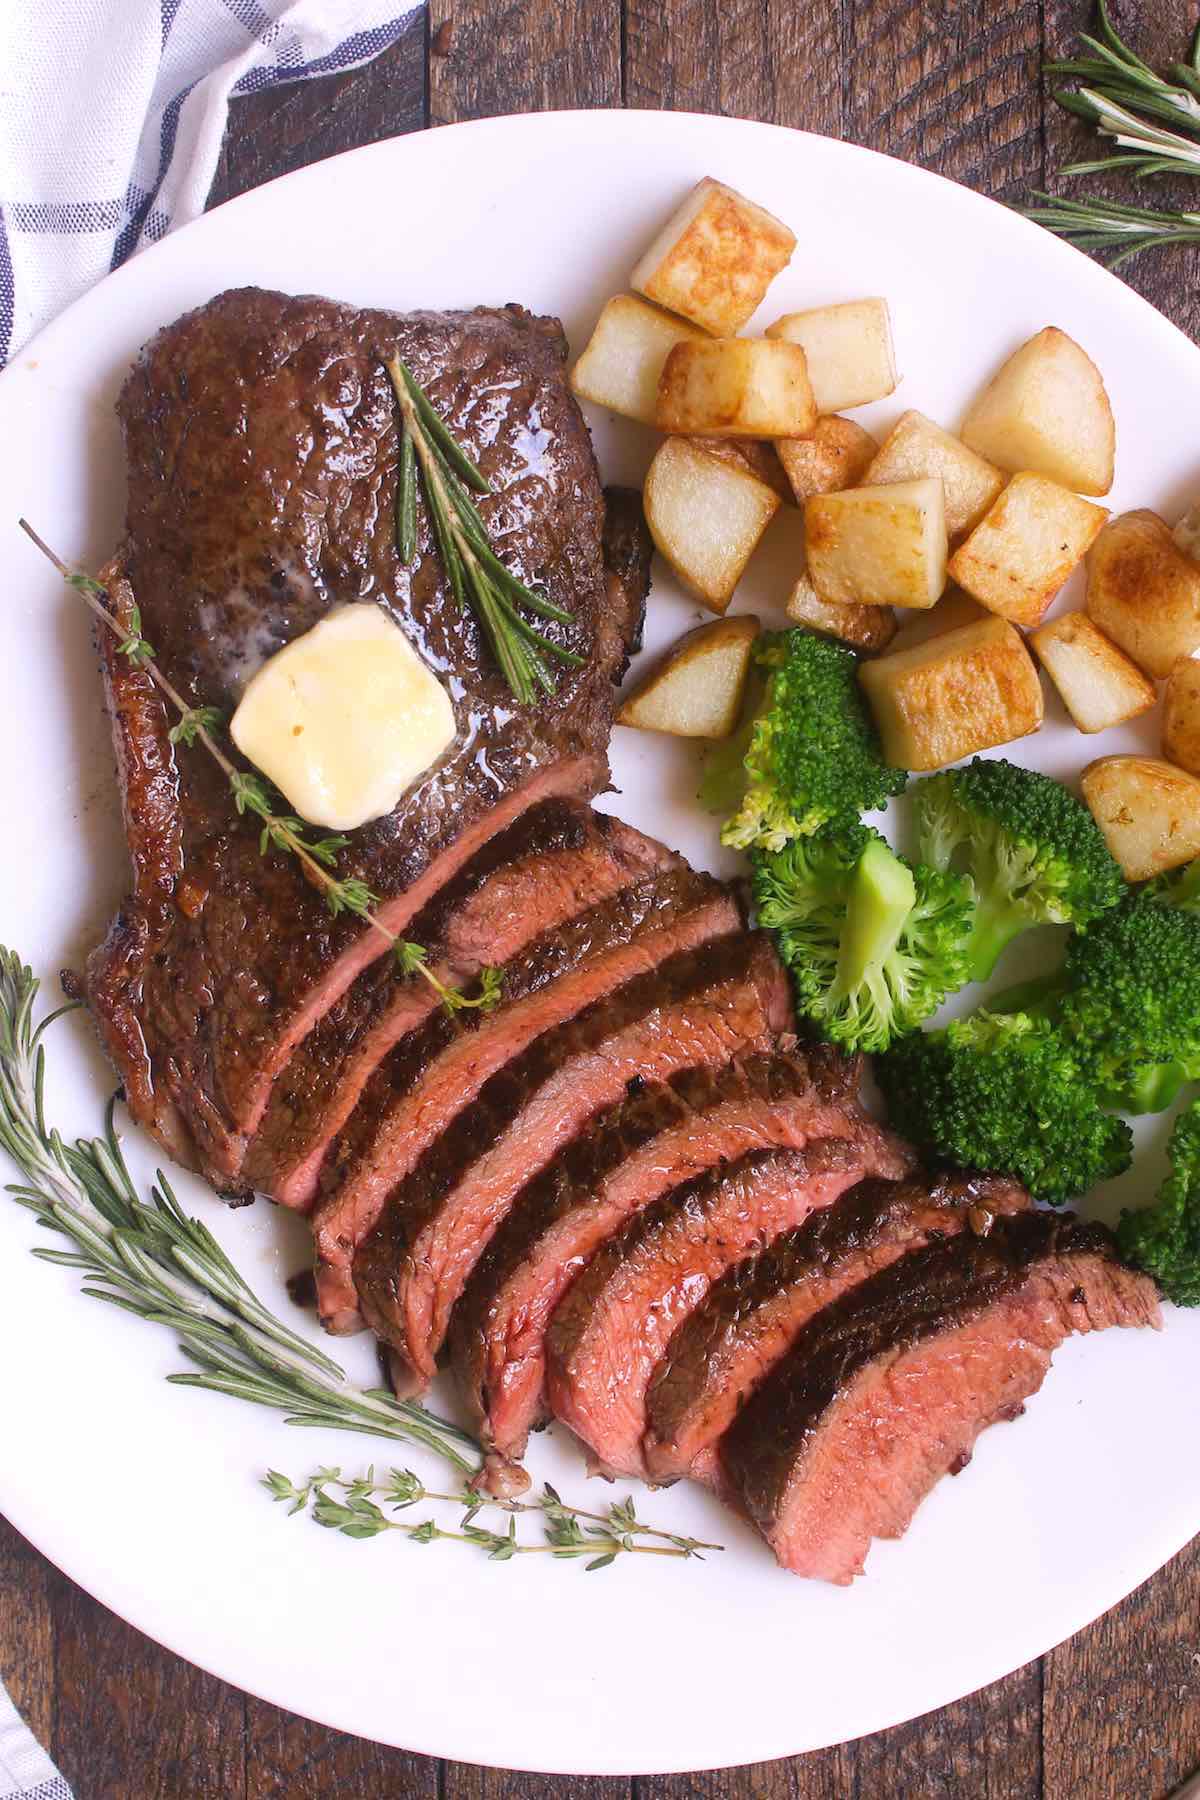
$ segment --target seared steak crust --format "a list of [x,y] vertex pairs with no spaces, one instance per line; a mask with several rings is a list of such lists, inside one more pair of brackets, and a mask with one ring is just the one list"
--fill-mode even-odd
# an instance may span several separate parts
[[1118,1325],[1158,1325],[1160,1312],[1153,1283],[1119,1263],[1111,1236],[1101,1225],[1029,1210],[997,1221],[986,1237],[965,1233],[907,1255],[818,1315],[740,1413],[720,1444],[722,1468],[744,1507],[788,1568],[844,1584],[859,1572],[872,1537],[902,1535],[920,1501],[943,1473],[963,1466],[980,1431],[998,1419],[1015,1417],[1043,1380],[1053,1351],[1067,1334]]
[[493,1013],[434,1014],[397,1046],[367,1086],[360,1103],[329,1157],[327,1189],[315,1219],[319,1310],[328,1328],[342,1333],[359,1325],[351,1271],[352,1254],[374,1223],[390,1191],[410,1173],[422,1153],[503,1066],[522,1053],[532,1041],[670,956],[733,930],[740,920],[735,903],[721,884],[684,866],[671,866],[638,881],[538,937],[503,968],[503,1004]]
[[[458,728],[455,744],[389,816],[354,832],[339,869],[368,883],[388,927],[399,932],[461,863],[528,805],[554,794],[592,794],[604,785],[613,693],[642,613],[627,502],[618,503],[614,539],[621,567],[607,575],[602,552],[604,506],[587,431],[564,377],[561,326],[514,308],[400,316],[249,289],[226,293],[161,332],[142,354],[119,399],[130,476],[126,537],[119,560],[162,668],[189,701],[233,711],[247,676],[340,601],[380,602],[448,685]],[[233,817],[224,778],[201,752],[169,745],[165,712],[147,677],[105,641],[103,652],[136,886],[88,968],[88,995],[136,1118],[221,1187],[240,1189],[243,1149],[289,1052],[381,948],[381,939],[349,915],[334,920],[292,857],[259,854],[257,831]],[[392,524],[397,446],[394,402],[379,357],[402,353],[441,414],[497,490],[481,506],[503,560],[574,614],[571,625],[544,627],[587,658],[580,671],[561,670],[555,696],[516,707],[470,611],[454,604],[423,520],[415,570],[398,565]]]
[[859,1065],[828,1046],[797,1047],[737,1060],[724,1068],[684,1069],[662,1084],[641,1087],[598,1116],[574,1144],[525,1187],[476,1266],[453,1315],[450,1336],[452,1361],[470,1420],[491,1449],[510,1459],[522,1456],[529,1430],[540,1420],[545,1360],[544,1337],[554,1308],[594,1251],[632,1215],[667,1190],[721,1161],[732,1161],[751,1150],[776,1146],[800,1149],[811,1139],[854,1135],[863,1119],[856,1093]]
[[[650,870],[680,864],[676,854],[581,801],[556,799],[534,806],[486,844],[407,926],[407,937],[426,948],[430,972],[447,987],[469,987],[486,963],[503,963],[537,935],[601,900]],[[274,1084],[263,1121],[246,1154],[245,1174],[257,1189],[289,1206],[307,1208],[315,1197],[321,1161],[333,1137],[349,1117],[370,1074],[394,1043],[425,1020],[439,1004],[435,988],[422,974],[403,975],[391,958],[383,957],[368,965],[301,1043]]]
[[694,951],[679,953],[543,1036],[491,1079],[392,1194],[354,1259],[354,1278],[369,1325],[411,1365],[414,1384],[429,1381],[450,1313],[474,1264],[520,1189],[602,1108],[612,1105],[633,1078],[659,1079],[686,1065],[723,1064],[742,1050],[763,1049],[791,1020],[786,978],[765,936],[736,932]]
[[1025,1189],[1001,1177],[946,1174],[897,1182],[866,1180],[798,1227],[728,1271],[673,1336],[647,1393],[646,1464],[655,1479],[665,1480],[687,1475],[712,1483],[719,1481],[717,1443],[740,1407],[792,1345],[806,1324],[828,1305],[911,1250],[969,1228],[984,1233],[996,1217],[1031,1205]]

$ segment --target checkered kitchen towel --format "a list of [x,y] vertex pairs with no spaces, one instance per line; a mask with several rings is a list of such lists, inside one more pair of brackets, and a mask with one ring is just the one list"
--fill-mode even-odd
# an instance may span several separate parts
[[231,96],[358,65],[394,42],[417,0],[0,0],[0,368],[34,332],[109,270],[203,210],[212,181]]
[[[212,182],[231,96],[356,66],[391,44],[417,7],[402,0],[0,0],[0,367],[49,319],[129,255],[202,212]],[[71,1800],[69,1787],[33,1739],[0,1685],[0,1800]]]

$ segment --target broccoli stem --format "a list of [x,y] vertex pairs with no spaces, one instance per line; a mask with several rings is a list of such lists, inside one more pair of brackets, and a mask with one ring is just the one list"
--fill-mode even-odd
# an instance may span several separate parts
[[995,1015],[1025,1014],[1031,1017],[1050,1017],[1054,1009],[1054,1003],[1066,990],[1065,975],[1059,970],[1013,984],[986,1001],[986,1011]]
[[1176,1061],[1162,1064],[1146,1065],[1135,1071],[1127,1090],[1117,1098],[1117,1103],[1125,1110],[1135,1115],[1161,1112],[1173,1103],[1187,1078],[1185,1069]]
[[839,954],[837,985],[842,992],[852,992],[891,955],[915,903],[916,893],[913,873],[881,840],[872,840],[861,855],[851,880]]
[[1016,907],[1001,894],[979,899],[967,949],[971,981],[984,981],[990,977],[1000,956],[1009,943],[1028,928],[1031,922],[1028,912]]

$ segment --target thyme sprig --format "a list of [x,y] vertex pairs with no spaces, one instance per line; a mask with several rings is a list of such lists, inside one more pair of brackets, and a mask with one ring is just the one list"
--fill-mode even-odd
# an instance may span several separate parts
[[[467,1433],[418,1402],[398,1400],[385,1390],[353,1388],[339,1364],[282,1323],[257,1297],[201,1220],[186,1216],[161,1170],[146,1201],[139,1196],[120,1148],[110,1102],[102,1136],[68,1141],[45,1119],[45,1030],[73,1004],[33,1021],[39,983],[15,953],[0,946],[0,1142],[21,1175],[6,1191],[69,1247],[38,1246],[33,1253],[41,1260],[81,1272],[84,1293],[172,1331],[193,1369],[167,1376],[169,1382],[234,1397],[279,1412],[290,1425],[367,1435],[431,1452],[448,1464],[460,1486],[446,1497],[469,1514],[460,1533],[428,1527],[413,1531],[419,1542],[449,1536],[480,1544],[475,1514],[493,1504],[512,1514],[542,1510],[550,1538],[562,1553],[608,1555],[637,1544],[601,1545],[592,1526],[603,1526],[611,1539],[654,1535],[683,1556],[713,1547],[641,1524],[628,1500],[603,1516],[570,1507],[548,1486],[539,1505],[491,1500],[467,1488],[484,1463],[480,1448]],[[266,1483],[276,1497],[307,1505],[341,1478],[338,1470],[322,1470],[301,1489],[272,1473]],[[360,1484],[349,1484],[344,1503],[327,1494],[320,1522],[345,1530],[371,1496]],[[387,1504],[440,1498],[408,1471],[393,1471]],[[344,1504],[350,1509],[344,1521],[327,1509]]]
[[106,587],[91,576],[71,570],[23,517],[19,526],[110,633],[118,638],[120,653],[146,672],[178,717],[169,734],[170,742],[190,746],[199,743],[225,776],[237,814],[255,816],[261,823],[259,850],[264,856],[270,848],[296,857],[309,881],[321,892],[332,916],[349,913],[363,920],[386,944],[404,974],[418,973],[434,990],[443,1009],[451,1016],[462,1010],[489,1011],[501,994],[502,972],[492,967],[481,971],[478,991],[471,996],[445,982],[429,964],[426,948],[401,938],[384,924],[376,910],[381,900],[362,879],[334,874],[338,855],[350,841],[340,833],[320,838],[305,836],[304,821],[278,809],[259,775],[237,768],[216,736],[223,720],[218,708],[190,705],[160,669],[151,646],[143,637],[139,608],[131,601],[128,627],[124,627],[112,609],[112,599]]
[[[358,1541],[396,1530],[418,1544],[448,1539],[482,1549],[491,1561],[506,1561],[517,1555],[541,1553],[563,1560],[585,1559],[588,1572],[609,1566],[619,1554],[634,1553],[703,1560],[703,1552],[723,1549],[720,1545],[662,1531],[639,1520],[632,1497],[613,1503],[604,1514],[567,1506],[548,1482],[536,1502],[494,1499],[470,1489],[442,1493],[427,1488],[412,1471],[393,1468],[379,1480],[373,1466],[361,1477],[346,1478],[339,1467],[321,1467],[298,1485],[278,1471],[270,1470],[262,1483],[275,1501],[288,1504],[289,1516],[307,1510],[316,1523]],[[442,1528],[432,1517],[415,1524],[386,1516],[385,1506],[397,1513],[424,1501],[449,1503],[464,1508],[458,1530]],[[544,1522],[545,1541],[523,1544],[516,1535],[519,1514],[535,1514]],[[509,1525],[503,1533],[475,1523],[478,1515],[489,1508],[509,1514]],[[637,1541],[648,1536],[665,1541],[653,1544]]]
[[416,555],[416,499],[419,474],[438,551],[457,603],[474,609],[507,683],[518,701],[529,704],[538,688],[551,695],[556,689],[547,656],[577,669],[585,660],[540,632],[523,616],[522,608],[544,619],[570,623],[572,615],[517,578],[496,555],[471,495],[491,492],[487,480],[454,439],[404,361],[398,355],[383,359],[400,415],[400,453],[396,498],[396,545],[400,563],[410,566]]
[[[1125,43],[1112,25],[1105,0],[1098,0],[1097,34],[1080,34],[1088,54],[1045,64],[1046,73],[1082,83],[1077,89],[1053,88],[1053,99],[1118,146],[1115,154],[1070,164],[1061,172],[1068,176],[1107,172],[1124,173],[1137,181],[1166,174],[1200,175],[1200,24],[1194,33],[1186,62],[1172,64],[1166,77],[1159,75]],[[1082,249],[1102,252],[1114,270],[1144,250],[1163,244],[1200,242],[1200,212],[1181,209],[1156,209],[1099,198],[1064,199],[1038,190],[1019,211]]]

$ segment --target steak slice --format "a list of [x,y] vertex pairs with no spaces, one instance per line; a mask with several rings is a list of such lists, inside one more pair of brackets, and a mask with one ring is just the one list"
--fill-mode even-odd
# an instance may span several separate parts
[[[550,800],[528,809],[516,822],[490,840],[412,921],[405,934],[428,951],[428,969],[446,987],[469,988],[485,965],[504,962],[537,936],[602,900],[649,871],[678,865],[681,859],[661,845],[580,801]],[[287,1206],[307,1211],[316,1196],[320,1167],[331,1141],[349,1118],[370,1074],[397,1041],[421,1024],[439,1004],[434,986],[420,974],[405,975],[385,956],[368,965],[296,1049],[272,1088],[265,1116],[245,1158],[244,1173],[254,1187]]]
[[889,1135],[864,1120],[852,1136],[819,1139],[802,1150],[756,1150],[731,1164],[714,1168],[657,1199],[600,1249],[557,1307],[546,1336],[546,1388],[550,1411],[590,1447],[592,1469],[607,1475],[647,1476],[642,1449],[647,1387],[674,1331],[732,1263],[830,1204],[867,1174],[903,1175],[910,1165],[909,1155]]
[[821,1310],[911,1250],[969,1228],[986,1233],[995,1217],[1029,1207],[1029,1195],[1018,1184],[999,1177],[949,1174],[900,1182],[865,1181],[751,1258],[736,1265],[712,1287],[704,1301],[678,1328],[653,1376],[647,1395],[644,1453],[647,1469],[657,1481],[687,1476],[719,1486],[718,1441],[742,1405]]
[[735,901],[721,884],[684,866],[647,877],[540,937],[503,968],[504,1003],[492,1014],[469,1013],[450,1019],[440,1012],[398,1046],[365,1089],[363,1100],[329,1156],[329,1196],[321,1203],[314,1222],[319,1312],[328,1329],[339,1333],[359,1328],[352,1255],[376,1221],[389,1193],[412,1171],[419,1158],[499,1070],[522,1054],[535,1039],[673,955],[735,930],[741,921]]
[[450,1321],[451,1358],[472,1426],[499,1462],[521,1458],[531,1429],[541,1421],[545,1365],[545,1334],[555,1307],[594,1252],[632,1216],[663,1193],[715,1165],[766,1147],[803,1148],[812,1138],[853,1137],[864,1120],[856,1095],[860,1064],[825,1045],[747,1056],[719,1069],[684,1069],[660,1085],[642,1086],[601,1114],[575,1142],[524,1189],[477,1264]]
[[660,1080],[688,1066],[721,1065],[741,1051],[762,1049],[791,1022],[788,981],[766,937],[738,931],[698,950],[679,953],[544,1036],[495,1076],[390,1195],[380,1218],[354,1257],[354,1278],[368,1323],[407,1363],[413,1388],[429,1381],[451,1312],[478,1257],[524,1183],[549,1162],[600,1109],[612,1105],[635,1079]]
[[1160,1323],[1154,1283],[1119,1263],[1110,1233],[1074,1218],[1033,1211],[998,1220],[986,1237],[966,1233],[911,1253],[818,1315],[740,1413],[720,1444],[721,1463],[732,1488],[785,1569],[845,1585],[861,1572],[872,1538],[902,1536],[920,1502],[945,1472],[962,1469],[981,1430],[998,1420],[1015,1418],[1042,1383],[1054,1349],[1072,1332]]
[[[562,327],[516,308],[396,315],[249,289],[223,294],[160,333],[141,355],[118,400],[130,475],[126,533],[113,576],[114,601],[127,621],[135,597],[160,665],[189,703],[233,712],[246,680],[268,657],[343,601],[380,603],[449,688],[457,729],[452,747],[387,816],[351,833],[338,872],[366,881],[385,925],[397,933],[476,850],[529,806],[552,795],[592,795],[605,785],[614,693],[644,606],[631,499],[617,500],[611,513],[612,564],[602,554],[606,512],[587,431],[565,378]],[[145,670],[132,666],[106,633],[102,651],[136,887],[88,965],[88,998],[136,1119],[224,1190],[244,1191],[243,1152],[290,1052],[382,948],[381,937],[349,913],[334,918],[293,857],[260,853],[254,823],[235,817],[226,780],[201,750],[170,745],[167,716]],[[472,611],[456,604],[434,550],[424,507],[416,567],[399,565],[392,522],[398,448],[394,399],[379,358],[398,350],[439,412],[496,489],[480,505],[503,561],[574,616],[543,627],[586,658],[580,669],[559,668],[555,694],[516,706]]]

